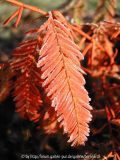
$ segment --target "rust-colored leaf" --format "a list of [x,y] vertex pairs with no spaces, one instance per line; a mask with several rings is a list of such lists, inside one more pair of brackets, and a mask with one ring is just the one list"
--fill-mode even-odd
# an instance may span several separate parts
[[[54,107],[58,117],[58,121],[61,121],[62,124],[64,129],[64,132],[69,134],[70,138],[68,142],[72,142],[72,146],[79,145],[79,144],[84,145],[88,135],[89,135],[89,131],[87,123],[91,120],[91,115],[89,111],[93,108],[89,105],[89,99],[87,91],[84,88],[85,81],[82,75],[75,66],[76,65],[80,68],[79,60],[78,57],[83,60],[83,56],[79,51],[79,47],[72,41],[70,32],[64,23],[62,23],[59,21],[50,13],[48,21],[52,22],[50,24],[46,22],[47,26],[46,33],[47,36],[44,37],[42,46],[40,51],[40,55],[37,66],[40,67],[43,72],[41,76],[42,80],[44,81],[42,85],[47,93],[47,96],[49,96],[51,101],[52,101],[52,107]],[[61,29],[62,31],[66,33],[65,38],[64,35],[62,32],[57,32],[58,30],[57,28]],[[54,57],[52,63],[50,61],[52,60],[51,56],[53,57],[53,52],[56,57],[55,59]]]

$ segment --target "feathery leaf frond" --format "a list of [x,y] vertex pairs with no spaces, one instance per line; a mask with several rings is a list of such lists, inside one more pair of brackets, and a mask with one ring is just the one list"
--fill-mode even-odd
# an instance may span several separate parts
[[42,85],[44,87],[47,94],[50,98],[52,102],[52,107],[54,107],[58,117],[58,121],[62,121],[63,129],[64,127],[64,131],[66,134],[67,132],[70,137],[69,142],[72,142],[72,146],[79,145],[79,144],[84,145],[85,141],[88,139],[85,137],[89,135],[89,131],[88,124],[92,117],[89,111],[93,108],[89,105],[89,99],[87,91],[84,88],[85,81],[82,74],[76,69],[75,65],[79,66],[80,68],[79,59],[77,58],[83,59],[83,55],[79,52],[79,46],[76,45],[71,38],[71,33],[70,31],[65,24],[58,21],[56,17],[50,13],[49,12],[50,15],[48,21],[46,22],[47,26],[41,27],[44,31],[46,28],[46,34],[43,39],[43,43],[39,54],[40,56],[37,65],[39,67],[41,67],[42,74],[41,77],[44,81]]
[[12,69],[17,70],[19,74],[18,75],[14,85],[15,87],[15,91],[13,91],[14,101],[18,101],[16,103],[16,108],[17,108],[16,112],[20,112],[21,117],[26,118],[24,119],[28,118],[31,120],[35,120],[39,118],[40,114],[40,113],[37,112],[40,110],[40,106],[42,105],[41,95],[38,89],[40,86],[41,88],[41,82],[40,84],[41,79],[39,74],[40,70],[36,67],[36,62],[38,58],[38,51],[41,44],[40,36],[39,38],[27,41],[26,41],[20,44],[20,46],[13,51],[13,57],[14,57],[11,63],[11,65]]

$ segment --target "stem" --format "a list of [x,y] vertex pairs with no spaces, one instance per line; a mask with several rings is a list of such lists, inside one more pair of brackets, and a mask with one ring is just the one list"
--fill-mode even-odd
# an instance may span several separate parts
[[37,7],[33,6],[30,6],[26,4],[19,2],[15,0],[5,0],[5,1],[16,4],[17,5],[21,7],[22,6],[25,8],[29,9],[35,12],[39,13],[43,15],[47,15],[47,12],[41,10]]

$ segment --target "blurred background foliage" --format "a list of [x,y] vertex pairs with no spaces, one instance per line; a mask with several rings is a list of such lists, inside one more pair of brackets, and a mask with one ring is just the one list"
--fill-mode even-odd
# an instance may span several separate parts
[[[99,1],[100,0],[88,0],[87,6],[87,10],[95,10],[97,5]],[[116,7],[115,11],[120,13],[120,2],[119,4],[120,1],[118,0],[116,0],[117,5],[117,9]]]

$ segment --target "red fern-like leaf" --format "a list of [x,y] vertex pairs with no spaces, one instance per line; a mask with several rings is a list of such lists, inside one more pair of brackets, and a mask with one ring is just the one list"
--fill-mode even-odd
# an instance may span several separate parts
[[62,121],[63,129],[64,127],[64,132],[69,134],[70,138],[68,142],[72,142],[72,146],[79,145],[83,145],[87,139],[88,134],[89,136],[89,131],[88,124],[92,117],[89,111],[93,108],[89,104],[89,99],[87,91],[84,88],[85,81],[81,73],[76,69],[81,67],[80,66],[78,58],[83,59],[83,55],[79,51],[79,47],[73,42],[71,33],[65,22],[63,23],[58,20],[58,17],[56,17],[50,13],[48,21],[39,30],[46,30],[46,34],[44,37],[42,46],[39,55],[40,55],[39,60],[37,66],[41,68],[42,73],[41,77],[44,81],[42,85],[50,98],[52,102],[52,107],[57,111],[58,121]]
[[38,57],[38,53],[37,50],[41,44],[41,42],[39,38],[37,39],[31,40],[21,43],[19,47],[14,50],[12,55],[14,57],[11,63],[12,70],[13,69],[18,71],[17,81],[16,79],[15,84],[15,91],[13,92],[13,96],[15,96],[14,101],[17,101],[16,104],[17,109],[16,112],[20,112],[21,117],[26,118],[24,119],[28,118],[31,120],[35,120],[35,121],[39,118],[40,114],[40,113],[37,112],[40,110],[40,107],[38,106],[42,105],[42,102],[40,93],[37,87],[39,87],[41,86],[40,82],[41,80],[39,74],[39,70],[36,66],[36,62]]

